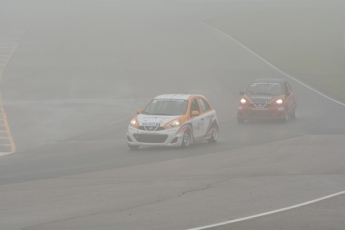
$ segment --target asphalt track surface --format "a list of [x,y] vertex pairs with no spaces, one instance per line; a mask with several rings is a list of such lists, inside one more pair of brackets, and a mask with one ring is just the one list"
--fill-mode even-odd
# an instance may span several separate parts
[[[204,24],[203,19],[230,12],[271,7],[301,7],[298,2],[282,2],[275,4],[260,2],[236,3],[194,3],[184,4],[172,1],[159,2],[67,1],[5,1],[1,12],[0,39],[1,44],[18,44],[2,75],[1,86],[2,102],[16,146],[16,152],[0,158],[0,229],[189,229],[255,215],[292,206],[340,192],[345,190],[345,106],[337,104],[290,79],[224,35]],[[218,113],[221,134],[217,144],[198,143],[187,149],[163,148],[142,148],[137,151],[130,151],[126,144],[126,129],[137,108],[141,108],[154,96],[165,93],[185,93],[200,93],[209,99]],[[250,122],[241,126],[236,120],[238,92],[244,89],[252,79],[267,77],[287,79],[295,91],[298,102],[297,118],[284,123],[270,122]],[[217,229],[345,229],[345,194],[318,202],[286,211],[213,228]]]

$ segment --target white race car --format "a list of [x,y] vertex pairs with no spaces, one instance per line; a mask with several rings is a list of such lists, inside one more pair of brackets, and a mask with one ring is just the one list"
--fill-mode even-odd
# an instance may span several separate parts
[[218,122],[216,112],[205,97],[200,95],[180,94],[171,94],[169,95],[161,95],[156,97],[150,101],[144,110],[138,109],[137,114],[130,122],[127,134],[127,140],[128,146],[132,149],[137,149],[141,146],[177,146],[188,147],[193,142],[204,140],[208,140],[211,144],[217,141],[219,132]]

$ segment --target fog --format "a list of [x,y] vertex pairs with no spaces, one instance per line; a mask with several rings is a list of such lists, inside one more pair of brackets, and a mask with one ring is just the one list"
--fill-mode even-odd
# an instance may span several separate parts
[[[345,126],[344,63],[345,6],[344,1],[232,0],[0,0],[0,74],[1,112],[0,123],[0,229],[188,229],[237,219],[288,207],[344,191],[344,155]],[[168,147],[142,147],[136,151],[128,149],[126,136],[129,122],[152,98],[162,94],[188,94],[204,95],[216,111],[220,133],[218,143],[198,142],[185,149]],[[252,81],[259,78],[283,79],[290,83],[297,100],[296,118],[283,122],[254,120],[239,125],[237,118],[240,91],[244,91]],[[345,223],[341,215],[344,211],[343,193],[333,198],[312,205],[273,215],[223,226],[214,229],[328,229],[342,229]]]

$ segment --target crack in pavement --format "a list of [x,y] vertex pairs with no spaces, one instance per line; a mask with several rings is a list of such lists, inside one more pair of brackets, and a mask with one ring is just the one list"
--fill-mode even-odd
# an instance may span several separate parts
[[34,225],[22,228],[20,229],[24,230],[27,230],[31,228],[32,228],[49,224],[57,223],[59,222],[66,221],[83,217],[93,216],[101,214],[114,212],[115,213],[125,212],[126,211],[150,205],[156,204],[167,201],[180,198],[188,194],[196,192],[204,191],[211,188],[215,185],[226,182],[230,181],[238,178],[232,178],[224,180],[223,180],[208,184],[202,188],[189,190],[189,191],[182,192],[182,193],[176,196],[171,197],[147,203],[134,206],[126,208],[119,210],[112,210],[102,211],[94,213],[83,215],[73,216],[73,217],[61,219],[44,223]]

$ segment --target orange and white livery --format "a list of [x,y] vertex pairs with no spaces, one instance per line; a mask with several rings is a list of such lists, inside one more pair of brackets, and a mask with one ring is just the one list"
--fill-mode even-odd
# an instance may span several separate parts
[[152,99],[143,110],[139,109],[136,116],[130,121],[127,134],[127,140],[128,146],[132,149],[136,149],[140,146],[177,146],[188,147],[190,143],[203,140],[207,140],[212,143],[217,141],[219,132],[218,123],[216,112],[212,107],[208,100],[203,95],[179,94],[169,94],[158,96]]

